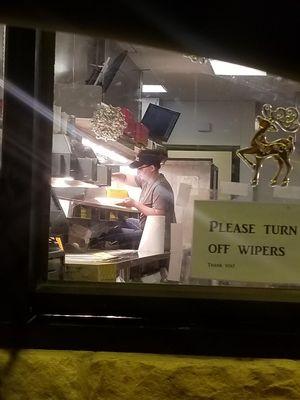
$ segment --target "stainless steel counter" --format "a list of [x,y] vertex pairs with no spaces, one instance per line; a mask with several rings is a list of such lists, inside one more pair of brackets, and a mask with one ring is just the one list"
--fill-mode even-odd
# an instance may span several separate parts
[[[90,207],[100,208],[115,211],[123,211],[125,212],[137,214],[139,211],[135,208],[130,208],[122,206],[119,206],[110,201],[109,198],[104,197],[98,200],[83,200],[70,198],[59,196],[59,199],[63,200],[67,200],[71,202],[75,205],[82,205]],[[123,199],[119,199],[120,203]]]

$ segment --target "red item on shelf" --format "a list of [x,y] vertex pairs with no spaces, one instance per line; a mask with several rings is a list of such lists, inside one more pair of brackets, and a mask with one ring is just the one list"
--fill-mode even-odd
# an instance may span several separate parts
[[136,123],[136,133],[134,138],[136,143],[139,144],[141,144],[147,146],[149,134],[149,130],[144,124],[140,123]]
[[146,126],[141,123],[135,121],[133,113],[128,109],[122,106],[121,111],[125,118],[127,125],[123,132],[123,134],[129,137],[133,138],[133,139],[136,144],[143,144],[141,145],[147,146],[149,134],[149,130]]
[[133,113],[128,109],[122,106],[121,111],[125,118],[127,125],[123,132],[123,134],[133,138],[135,137],[135,130],[136,124]]

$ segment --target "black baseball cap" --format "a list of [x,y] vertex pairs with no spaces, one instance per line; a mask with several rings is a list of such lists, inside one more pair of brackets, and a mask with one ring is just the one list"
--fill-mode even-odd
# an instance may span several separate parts
[[167,157],[163,155],[161,151],[153,150],[149,150],[145,149],[147,150],[141,150],[136,158],[136,160],[132,162],[129,166],[132,168],[138,168],[144,165],[148,166],[149,165],[153,165],[159,168],[162,161],[166,159]]

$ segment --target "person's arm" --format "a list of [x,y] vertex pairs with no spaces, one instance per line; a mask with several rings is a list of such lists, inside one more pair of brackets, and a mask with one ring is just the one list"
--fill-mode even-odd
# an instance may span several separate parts
[[124,184],[131,186],[138,187],[138,185],[136,181],[135,176],[123,174],[124,173],[115,172],[117,173],[112,173],[112,180]]
[[165,211],[166,210],[149,207],[140,202],[130,198],[126,199],[119,205],[122,205],[129,208],[132,207],[134,207],[139,210],[138,211],[142,213],[146,216],[161,215],[165,215]]

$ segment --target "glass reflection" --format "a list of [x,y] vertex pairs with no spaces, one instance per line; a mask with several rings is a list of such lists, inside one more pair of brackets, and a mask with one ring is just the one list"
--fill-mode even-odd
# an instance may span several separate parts
[[[300,198],[300,170],[298,141],[294,140],[295,151],[289,155],[293,169],[283,182],[291,184],[287,187],[271,187],[270,181],[277,173],[277,165],[267,153],[262,167],[250,160],[248,166],[240,162],[236,151],[249,147],[257,129],[262,129],[261,120],[255,118],[263,112],[265,103],[271,105],[272,109],[298,107],[300,88],[299,83],[260,70],[258,66],[238,66],[218,60],[211,60],[202,55],[190,55],[129,43],[62,33],[58,33],[56,44],[54,122],[52,166],[52,203],[50,227],[53,253],[57,250],[60,258],[54,267],[49,268],[49,279],[56,279],[99,282],[122,282],[214,284],[234,284],[234,271],[229,280],[206,277],[191,281],[191,253],[195,242],[194,219],[194,202],[199,200],[211,202],[297,204]],[[168,216],[163,204],[148,199],[140,182],[139,172],[129,167],[140,151],[145,149],[161,153],[159,173],[163,174],[173,191],[176,223],[164,229],[170,230],[171,249],[155,251],[154,240],[160,233],[161,226],[153,224],[152,228],[141,227],[143,236],[148,232],[147,254],[139,252],[139,244],[125,247],[118,240],[123,229],[129,229],[129,222],[148,212],[139,205],[142,200],[146,206],[156,210],[157,216]],[[279,132],[269,129],[263,142],[272,141],[278,147],[275,159],[280,158],[282,150],[277,140],[287,141],[290,133],[288,129]],[[144,159],[141,167],[145,181],[150,165]],[[253,175],[254,164],[260,172],[260,182]],[[272,286],[271,282],[259,281],[259,275],[254,284]],[[156,218],[154,212],[147,215],[148,224]],[[237,283],[247,285],[252,282]]]

